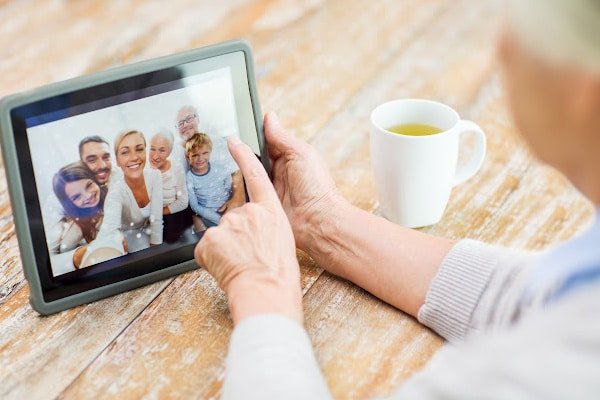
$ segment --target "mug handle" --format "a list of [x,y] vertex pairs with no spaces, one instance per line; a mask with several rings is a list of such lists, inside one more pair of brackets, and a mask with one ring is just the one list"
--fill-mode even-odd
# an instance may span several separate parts
[[471,121],[467,120],[460,120],[457,127],[458,135],[461,136],[464,134],[474,134],[476,138],[475,149],[469,161],[457,169],[454,179],[453,186],[455,186],[469,179],[479,170],[483,163],[486,151],[486,138],[484,132],[478,125]]

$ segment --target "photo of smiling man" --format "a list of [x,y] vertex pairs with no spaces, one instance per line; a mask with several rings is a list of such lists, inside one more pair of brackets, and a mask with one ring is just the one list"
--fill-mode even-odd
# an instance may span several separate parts
[[100,185],[107,186],[119,177],[117,170],[112,168],[112,162],[111,158],[110,147],[107,140],[102,137],[97,135],[87,136],[79,142],[79,152],[80,160],[94,173],[96,180]]

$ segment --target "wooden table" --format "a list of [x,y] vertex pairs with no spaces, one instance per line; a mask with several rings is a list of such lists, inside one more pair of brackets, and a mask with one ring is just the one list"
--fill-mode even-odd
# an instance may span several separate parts
[[[370,167],[368,143],[369,113],[377,104],[393,98],[416,97],[436,99],[455,107],[463,117],[477,121],[488,134],[489,152],[482,170],[471,180],[455,189],[442,222],[424,231],[454,238],[468,237],[521,248],[539,249],[570,237],[588,224],[594,209],[559,174],[533,159],[511,124],[494,57],[498,10],[493,0],[364,1],[286,0],[193,1],[0,1],[0,96],[114,66],[240,37],[248,40],[254,47],[262,109],[277,111],[285,125],[316,147],[326,159],[341,190],[355,205],[373,211],[378,205]],[[223,294],[205,271],[199,270],[49,317],[39,317],[28,305],[29,290],[23,276],[2,166],[0,186],[0,399],[44,398],[218,398],[224,378],[224,359],[232,326]],[[353,285],[325,273],[307,256],[300,254],[306,324],[320,364],[335,398],[361,398],[387,394],[425,365],[444,341],[409,317]]]

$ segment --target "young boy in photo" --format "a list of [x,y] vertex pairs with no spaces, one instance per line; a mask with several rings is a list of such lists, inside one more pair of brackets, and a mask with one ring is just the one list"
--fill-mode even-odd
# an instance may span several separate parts
[[202,221],[207,228],[218,225],[222,214],[228,209],[227,205],[232,196],[233,190],[233,182],[232,175],[239,170],[233,159],[229,158],[211,160],[212,148],[212,142],[209,136],[203,133],[196,133],[185,144],[186,155],[190,168],[187,174],[187,184],[189,203],[193,211]]

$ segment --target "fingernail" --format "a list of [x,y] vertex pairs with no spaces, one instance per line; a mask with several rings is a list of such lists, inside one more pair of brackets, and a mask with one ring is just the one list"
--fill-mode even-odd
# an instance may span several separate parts
[[272,111],[271,110],[268,114],[268,118],[271,123],[277,126],[279,126],[279,121],[278,117],[276,113]]

